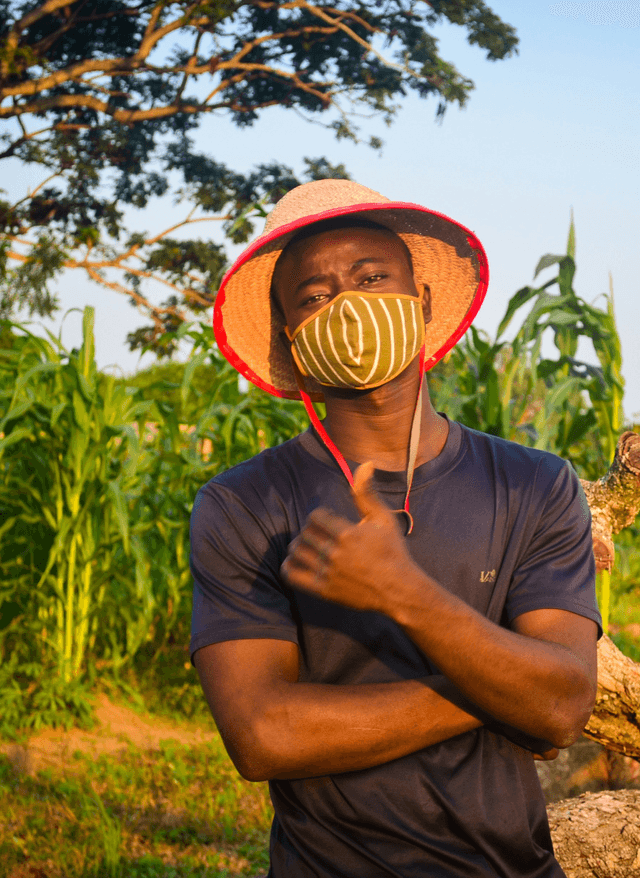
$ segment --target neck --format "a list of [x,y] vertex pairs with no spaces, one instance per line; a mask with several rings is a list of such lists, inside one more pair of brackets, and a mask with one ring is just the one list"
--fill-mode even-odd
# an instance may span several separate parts
[[[414,361],[400,376],[383,386],[367,391],[344,391],[326,387],[325,397],[327,415],[323,426],[346,459],[361,463],[372,460],[376,468],[389,471],[398,471],[406,469],[411,428],[420,381],[418,362]],[[431,403],[425,380],[419,449],[416,464],[419,465],[435,458],[442,451],[448,434],[447,421],[436,413]]]

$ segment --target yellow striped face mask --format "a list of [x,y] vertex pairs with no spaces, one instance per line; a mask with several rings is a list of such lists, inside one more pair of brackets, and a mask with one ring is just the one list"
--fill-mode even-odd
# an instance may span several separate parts
[[322,385],[344,388],[367,389],[385,384],[401,373],[418,354],[424,341],[425,323],[422,307],[422,296],[401,295],[347,291],[337,296],[308,318],[292,334],[285,328],[292,345],[292,356],[302,374],[313,378]]

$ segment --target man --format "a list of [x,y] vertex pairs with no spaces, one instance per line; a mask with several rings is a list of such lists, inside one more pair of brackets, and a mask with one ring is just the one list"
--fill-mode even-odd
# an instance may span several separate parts
[[[454,221],[416,205],[396,203],[349,180],[306,183],[283,198],[271,214],[264,234],[240,257],[223,280],[213,321],[220,349],[248,380],[277,395],[303,398],[314,429],[215,478],[199,492],[192,515],[192,568],[195,584],[191,651],[207,699],[232,761],[248,780],[269,780],[275,815],[271,839],[271,878],[419,876],[556,878],[564,874],[555,859],[533,754],[551,756],[577,739],[592,710],[596,686],[596,641],[599,629],[588,507],[573,469],[557,457],[468,430],[433,411],[422,375],[463,335],[481,304],[488,280],[486,257],[477,237]],[[326,419],[320,423],[310,399],[325,399]]]

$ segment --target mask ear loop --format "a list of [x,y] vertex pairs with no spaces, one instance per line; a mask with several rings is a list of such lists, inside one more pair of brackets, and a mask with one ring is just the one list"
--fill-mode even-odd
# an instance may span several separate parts
[[[419,445],[421,429],[424,379],[425,345],[420,348],[419,356],[420,382],[411,426],[407,472],[407,487],[404,505],[403,509],[396,511],[405,515],[407,520],[406,536],[412,533],[414,525],[414,521],[410,511],[409,500]],[[300,394],[308,416],[324,445],[333,457],[345,476],[352,488],[354,483],[353,475],[343,455],[327,433],[320,420],[304,387],[304,379],[292,357],[293,369]]]

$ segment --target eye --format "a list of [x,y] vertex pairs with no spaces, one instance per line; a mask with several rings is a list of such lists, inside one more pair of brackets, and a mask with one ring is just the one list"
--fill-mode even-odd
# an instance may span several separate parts
[[306,307],[312,305],[317,304],[325,298],[326,298],[326,294],[320,293],[308,297],[301,302],[301,307]]
[[365,284],[374,283],[380,280],[387,279],[388,275],[384,273],[377,273],[375,274],[367,276],[360,282]]

